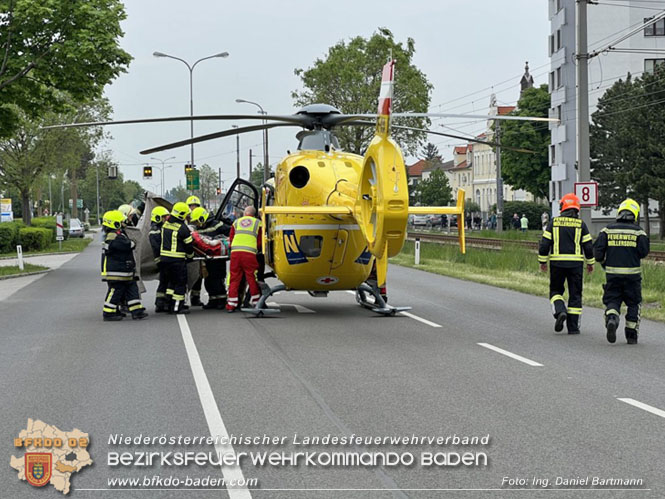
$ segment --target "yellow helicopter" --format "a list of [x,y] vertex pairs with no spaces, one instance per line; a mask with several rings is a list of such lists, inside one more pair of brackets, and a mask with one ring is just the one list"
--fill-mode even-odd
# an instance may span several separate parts
[[[384,67],[377,114],[343,114],[333,106],[318,104],[306,106],[292,116],[261,116],[269,123],[231,129],[144,150],[140,154],[148,154],[231,135],[283,126],[300,126],[298,150],[282,159],[276,168],[274,177],[264,184],[260,192],[254,185],[238,178],[230,188],[215,217],[227,221],[241,215],[245,207],[252,204],[257,208],[263,227],[262,250],[267,264],[282,284],[266,288],[256,307],[241,309],[258,316],[280,312],[267,306],[267,300],[272,294],[286,290],[301,290],[320,298],[335,290],[354,290],[359,304],[379,314],[392,315],[411,308],[388,305],[385,292],[389,258],[401,252],[407,233],[407,222],[409,214],[442,214],[458,216],[458,232],[460,251],[465,254],[464,211],[465,192],[459,189],[456,206],[426,207],[409,206],[408,179],[401,150],[390,136],[391,126],[479,142],[487,142],[433,131],[391,125],[391,117],[470,117],[492,119],[496,117],[423,113],[391,113],[395,62],[390,60]],[[333,132],[338,126],[375,126],[375,134],[364,156],[342,151]],[[214,115],[210,116],[163,118],[69,125],[81,126],[209,119],[258,119],[252,115]],[[551,120],[545,118],[509,117],[513,119]]]

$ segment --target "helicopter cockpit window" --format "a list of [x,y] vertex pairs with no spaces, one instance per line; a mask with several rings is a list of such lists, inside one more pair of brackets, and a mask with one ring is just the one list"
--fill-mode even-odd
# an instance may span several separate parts
[[242,184],[238,184],[234,189],[224,209],[223,216],[232,221],[243,216],[244,210],[247,206],[255,206],[255,194],[249,186]]
[[340,150],[339,142],[335,136],[330,131],[324,130],[315,130],[313,131],[306,131],[300,132],[297,136],[300,142],[298,148],[300,150],[317,150],[329,152],[331,150]]
[[301,236],[300,238],[299,245],[300,249],[305,256],[311,258],[315,258],[320,256],[322,248],[322,236]]

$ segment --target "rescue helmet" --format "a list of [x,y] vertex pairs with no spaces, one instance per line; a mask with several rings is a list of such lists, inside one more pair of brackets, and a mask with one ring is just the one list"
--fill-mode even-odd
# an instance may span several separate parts
[[570,209],[576,209],[578,212],[580,209],[580,202],[578,197],[573,193],[568,193],[561,198],[560,203],[560,211],[564,211]]
[[153,222],[160,223],[164,221],[169,212],[167,211],[169,210],[164,207],[160,206],[156,206],[152,211],[151,215],[151,219]]
[[120,229],[123,223],[126,219],[124,214],[118,210],[111,210],[104,213],[102,221],[102,225],[111,229],[116,230]]
[[199,206],[193,209],[190,216],[191,221],[202,225],[206,222],[209,216],[208,211],[204,208]]
[[201,202],[199,198],[196,196],[192,195],[187,198],[186,203],[189,206],[195,205],[197,206],[201,206]]
[[633,215],[635,220],[639,219],[640,206],[636,201],[630,198],[626,198],[620,205],[618,209],[618,214],[617,218],[621,218],[622,212],[628,212]]
[[171,215],[181,220],[185,220],[185,218],[190,214],[190,210],[186,203],[180,202],[176,202],[173,206],[171,213]]
[[124,204],[119,206],[117,211],[121,212],[127,219],[131,215],[134,210],[134,209],[131,205],[127,204]]

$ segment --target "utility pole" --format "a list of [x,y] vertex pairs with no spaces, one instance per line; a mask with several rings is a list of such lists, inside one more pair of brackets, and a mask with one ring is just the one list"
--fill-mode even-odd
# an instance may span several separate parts
[[[270,176],[269,165],[269,159],[268,130],[267,127],[264,131],[264,140],[265,144],[264,159],[264,182],[266,182]],[[267,120],[265,122],[267,125]]]
[[[236,134],[236,138],[237,158],[237,178],[240,178],[240,151],[239,136],[240,135]],[[238,128],[238,126],[233,124],[232,128]]]
[[251,181],[252,169],[252,149],[249,149],[249,173],[248,180]]
[[[589,57],[587,45],[587,6],[588,0],[576,0],[577,4],[576,15],[576,66],[577,98],[577,150],[578,182],[590,182],[590,176],[589,118],[588,83],[588,61]],[[583,207],[580,211],[581,218],[591,230],[591,208]]]
[[496,174],[497,176],[496,181],[497,203],[496,224],[497,222],[496,232],[503,232],[503,224],[502,220],[503,216],[503,187],[501,167],[501,157],[500,134],[500,122],[498,119],[495,123],[496,159]]

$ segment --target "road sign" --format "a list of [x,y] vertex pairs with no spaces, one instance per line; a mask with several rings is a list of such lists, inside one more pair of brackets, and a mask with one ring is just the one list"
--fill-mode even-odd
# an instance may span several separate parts
[[187,190],[200,190],[200,179],[198,170],[193,169],[188,171],[186,175],[187,183]]
[[10,198],[2,198],[0,201],[0,222],[9,222],[13,220],[12,201]]
[[63,232],[63,223],[62,214],[58,214],[56,218],[56,228],[57,226],[56,239],[57,241],[61,241],[64,239]]
[[586,207],[592,207],[598,205],[598,183],[593,181],[589,182],[578,182],[574,184],[574,188],[576,196],[580,199],[580,205]]

